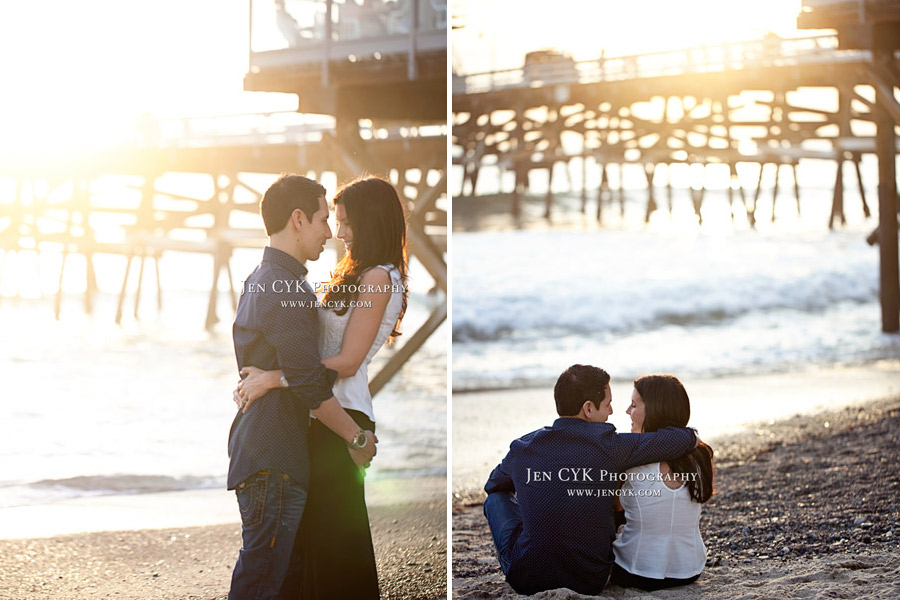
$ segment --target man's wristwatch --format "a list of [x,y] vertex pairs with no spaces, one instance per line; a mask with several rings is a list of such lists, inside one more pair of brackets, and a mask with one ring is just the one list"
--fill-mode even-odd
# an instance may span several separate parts
[[282,388],[286,388],[290,387],[288,382],[285,376],[283,374],[280,378],[280,385]]
[[358,433],[355,435],[350,443],[350,447],[357,450],[362,449],[367,445],[368,439],[364,430],[360,429]]

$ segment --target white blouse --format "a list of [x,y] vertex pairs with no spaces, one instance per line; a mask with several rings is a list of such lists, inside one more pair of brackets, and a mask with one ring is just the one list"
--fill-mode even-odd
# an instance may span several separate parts
[[[402,307],[402,286],[401,275],[398,269],[392,265],[380,265],[374,268],[383,268],[390,276],[392,292],[374,340],[366,356],[356,373],[352,376],[338,379],[332,387],[332,391],[343,408],[362,412],[375,422],[372,399],[368,386],[368,365],[374,356],[387,340],[393,330]],[[344,333],[354,308],[350,307],[342,316],[324,307],[320,307],[318,311],[320,328],[319,343],[320,354],[323,358],[336,355],[340,352]]]
[[686,579],[701,573],[706,563],[706,549],[699,531],[701,504],[692,500],[686,482],[676,489],[669,488],[660,478],[659,462],[633,468],[627,471],[628,478],[623,485],[620,500],[625,512],[627,521],[613,543],[616,563],[632,574],[655,579],[671,578]]

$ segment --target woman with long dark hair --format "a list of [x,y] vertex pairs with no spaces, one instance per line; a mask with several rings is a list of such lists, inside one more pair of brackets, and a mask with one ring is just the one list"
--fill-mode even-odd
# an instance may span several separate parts
[[[650,591],[692,583],[700,576],[706,561],[706,550],[699,531],[700,507],[713,495],[713,450],[701,441],[696,448],[674,460],[639,466],[625,472],[619,499],[625,513],[626,523],[613,544],[615,560],[610,579],[611,584]],[[632,418],[632,433],[654,432],[666,426],[686,427],[690,417],[690,402],[685,388],[674,375],[657,374],[635,378],[631,404],[626,411]]]
[[[375,416],[369,391],[367,366],[376,352],[390,339],[400,335],[399,326],[407,306],[407,274],[406,225],[403,207],[396,191],[388,181],[374,177],[365,177],[343,186],[334,198],[338,237],[345,243],[346,253],[336,266],[319,308],[320,326],[319,347],[323,365],[339,374],[332,390],[342,406],[364,430],[375,431]],[[302,594],[303,599],[379,599],[379,591],[375,559],[364,494],[363,475],[350,458],[346,442],[316,421],[312,421],[309,431],[310,474],[309,495],[297,539],[304,560]],[[241,371],[249,375],[239,384],[239,393],[252,401],[280,384],[282,373],[249,367]]]

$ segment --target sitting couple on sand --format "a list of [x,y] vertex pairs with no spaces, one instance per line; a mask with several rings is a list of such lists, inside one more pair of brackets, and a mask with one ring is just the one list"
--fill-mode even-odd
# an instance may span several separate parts
[[[672,375],[652,375],[636,378],[628,413],[632,420],[632,433],[617,434],[614,426],[605,422],[612,413],[609,375],[601,368],[575,364],[560,376],[553,391],[559,417],[552,425],[528,434],[512,442],[509,453],[490,475],[484,509],[506,580],[519,594],[533,594],[550,589],[567,588],[581,594],[600,594],[608,584],[650,591],[693,583],[705,567],[706,551],[699,530],[700,507],[713,493],[712,451],[687,425],[690,414],[689,398],[681,382]],[[616,534],[615,524],[618,507],[624,510],[625,523]]]

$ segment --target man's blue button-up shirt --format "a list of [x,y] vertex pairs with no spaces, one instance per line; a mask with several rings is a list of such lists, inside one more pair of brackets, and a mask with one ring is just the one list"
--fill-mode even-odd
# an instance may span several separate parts
[[253,403],[246,414],[238,411],[231,428],[228,445],[230,461],[227,484],[231,490],[252,474],[268,468],[282,471],[304,486],[308,485],[309,475],[307,437],[310,411],[332,396],[333,372],[328,372],[321,363],[318,347],[318,319],[315,295],[309,285],[304,283],[307,270],[304,265],[285,252],[266,246],[261,262],[244,283],[233,327],[233,337],[238,369],[251,365],[266,370],[281,369],[290,387],[271,390]]

